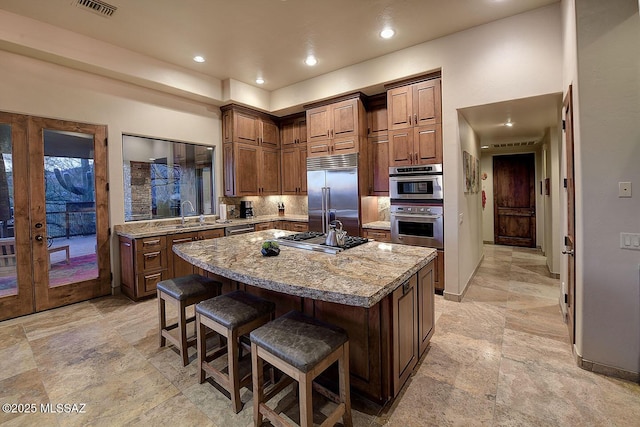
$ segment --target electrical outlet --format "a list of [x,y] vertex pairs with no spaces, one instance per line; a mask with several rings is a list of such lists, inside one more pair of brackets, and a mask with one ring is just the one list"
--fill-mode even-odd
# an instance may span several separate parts
[[620,233],[620,248],[625,249],[640,250],[640,233]]
[[632,197],[631,190],[631,182],[619,182],[619,197],[624,198],[628,198]]

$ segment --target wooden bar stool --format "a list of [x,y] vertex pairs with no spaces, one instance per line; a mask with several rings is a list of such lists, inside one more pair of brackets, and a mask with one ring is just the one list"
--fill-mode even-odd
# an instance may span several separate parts
[[[275,308],[274,303],[242,291],[236,291],[200,302],[195,306],[198,356],[198,361],[200,369],[200,383],[204,382],[207,374],[211,374],[212,379],[229,393],[233,409],[237,414],[241,409],[240,388],[251,384],[251,372],[240,379],[239,368],[239,338],[273,319]],[[223,346],[221,338],[220,346],[207,355],[206,342],[206,327],[225,338],[227,345]],[[227,352],[227,373],[215,368],[211,362]]]
[[[297,311],[292,311],[257,329],[250,333],[252,358],[254,426],[261,426],[264,415],[276,426],[290,425],[287,421],[266,404],[273,394],[265,398],[263,386],[263,360],[270,364],[298,382],[299,391],[300,425],[304,427],[313,427],[312,391],[314,387],[338,403],[338,407],[327,417],[321,426],[333,426],[341,417],[345,426],[352,427],[349,381],[349,342],[346,332],[340,328],[309,317]],[[339,384],[339,396],[312,381],[329,367],[338,360]]]
[[[188,347],[196,344],[196,337],[187,337],[187,323],[195,321],[195,316],[187,318],[186,313],[187,307],[220,294],[222,284],[215,280],[197,274],[193,274],[157,282],[157,292],[159,311],[159,346],[164,348],[167,340],[178,348],[183,362],[183,366],[188,365]],[[166,301],[172,304],[178,308],[178,322],[167,326],[166,312]],[[177,328],[178,335],[177,339],[170,331]]]

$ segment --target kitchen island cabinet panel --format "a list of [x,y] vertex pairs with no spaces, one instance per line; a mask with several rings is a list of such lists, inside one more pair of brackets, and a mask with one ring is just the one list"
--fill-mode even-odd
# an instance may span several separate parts
[[163,280],[167,278],[167,263],[166,240],[165,236],[157,236],[134,239],[120,236],[119,241],[121,272],[121,289],[124,294],[135,301],[151,295],[155,295],[155,284],[159,281]]
[[427,266],[422,268],[418,274],[418,286],[417,290],[418,304],[418,324],[419,346],[419,356],[423,355],[427,348],[434,330],[435,322],[435,314],[431,307],[435,305],[434,296],[434,263],[432,262]]
[[417,280],[417,276],[413,276],[410,280],[396,289],[391,296],[392,310],[393,340],[393,361],[392,374],[394,395],[398,394],[402,386],[410,376],[418,361],[419,355],[418,327]]

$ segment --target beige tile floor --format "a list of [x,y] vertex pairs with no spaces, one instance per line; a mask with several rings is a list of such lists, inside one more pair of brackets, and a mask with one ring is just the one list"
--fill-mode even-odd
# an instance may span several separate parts
[[[436,298],[436,330],[429,348],[414,376],[410,378],[397,399],[383,408],[354,401],[354,425],[359,426],[476,426],[640,426],[640,385],[599,375],[576,368],[558,304],[558,281],[548,277],[543,257],[533,250],[486,245],[484,260],[461,304]],[[182,368],[179,355],[171,348],[157,348],[157,307],[155,299],[135,304],[123,297],[106,297],[0,323],[0,402],[29,404],[54,403],[84,404],[83,413],[0,413],[0,424],[22,426],[136,425],[141,426],[251,426],[252,411],[250,403],[237,415],[232,412],[228,401],[210,383],[198,384],[196,363]],[[278,403],[294,420],[297,409],[291,396],[286,394]],[[251,402],[251,391],[243,389],[242,402]]]

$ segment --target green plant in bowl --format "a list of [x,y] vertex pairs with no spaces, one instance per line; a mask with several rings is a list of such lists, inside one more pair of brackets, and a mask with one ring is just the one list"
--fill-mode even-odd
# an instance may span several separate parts
[[262,243],[261,252],[263,256],[276,256],[280,253],[280,249],[278,243],[273,241],[266,241]]

